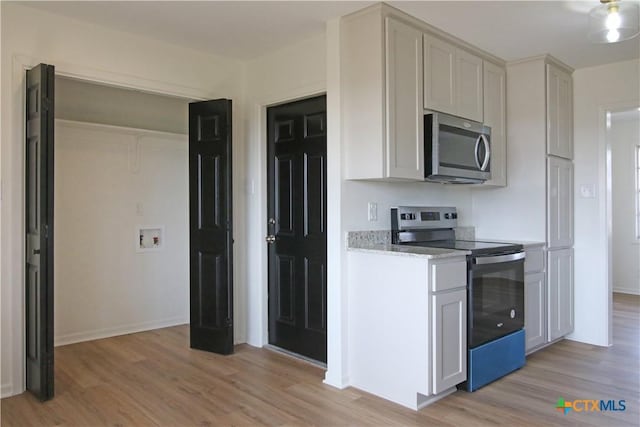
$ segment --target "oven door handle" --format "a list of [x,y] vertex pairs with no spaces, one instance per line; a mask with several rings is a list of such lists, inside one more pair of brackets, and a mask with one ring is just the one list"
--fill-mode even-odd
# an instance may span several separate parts
[[525,258],[525,252],[521,252],[517,253],[504,255],[493,256],[479,257],[474,257],[474,264],[492,264],[508,262],[514,261],[521,260]]

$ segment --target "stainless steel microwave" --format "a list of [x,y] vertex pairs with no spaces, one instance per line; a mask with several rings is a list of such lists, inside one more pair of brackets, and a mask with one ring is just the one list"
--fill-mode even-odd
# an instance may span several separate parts
[[437,112],[426,112],[424,116],[425,160],[425,180],[434,182],[467,184],[472,183],[481,183],[491,178],[491,129],[484,124]]

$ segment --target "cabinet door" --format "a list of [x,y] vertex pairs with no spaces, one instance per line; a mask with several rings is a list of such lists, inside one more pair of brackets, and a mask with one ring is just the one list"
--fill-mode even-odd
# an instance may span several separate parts
[[570,75],[552,64],[547,64],[547,153],[553,155],[569,159],[573,159],[573,108],[572,79]]
[[403,23],[390,18],[386,18],[386,97],[387,101],[386,116],[387,129],[386,142],[386,173],[388,178],[396,178],[418,180],[424,180],[424,171],[423,102],[422,98],[423,90],[422,33],[418,30]]
[[506,72],[504,68],[485,61],[484,63],[483,82],[484,123],[491,128],[491,180],[486,181],[483,185],[492,186],[506,186],[506,174],[507,170],[506,165]]
[[573,249],[569,249],[553,250],[548,251],[548,290],[547,294],[548,298],[548,332],[549,340],[552,341],[573,332],[574,322],[574,278],[573,269],[574,265],[573,256]]
[[546,339],[546,284],[544,272],[543,273],[529,274],[525,275],[525,323],[526,345],[526,352],[545,343]]
[[551,249],[558,248],[565,248],[573,245],[573,164],[570,160],[554,157],[548,157],[547,173],[548,173],[547,181],[548,185],[547,194],[547,219],[548,223],[547,232],[548,247]]
[[456,49],[456,76],[455,80],[456,102],[456,115],[461,117],[480,122],[483,122],[483,63],[482,59],[461,49]]
[[432,297],[433,305],[432,331],[433,377],[433,393],[437,394],[466,380],[467,376],[467,300],[466,289],[436,294]]
[[543,246],[529,247],[525,247],[525,259],[524,270],[525,274],[535,273],[544,271],[544,267],[545,263],[544,258],[544,253]]
[[424,108],[456,115],[456,93],[455,89],[456,69],[456,47],[439,39],[425,34],[424,39]]

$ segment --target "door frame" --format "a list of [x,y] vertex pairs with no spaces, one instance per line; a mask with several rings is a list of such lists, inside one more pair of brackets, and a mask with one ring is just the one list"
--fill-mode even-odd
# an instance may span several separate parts
[[[253,116],[260,118],[255,123],[260,148],[258,152],[258,171],[254,178],[258,178],[260,184],[255,186],[259,202],[258,217],[252,219],[259,224],[258,232],[248,238],[249,242],[258,242],[249,244],[248,250],[258,252],[260,261],[259,265],[260,277],[257,286],[253,286],[247,281],[249,296],[256,295],[260,302],[257,315],[252,317],[253,310],[247,309],[249,333],[246,340],[250,343],[262,347],[268,344],[268,330],[269,326],[268,311],[268,248],[264,240],[268,233],[267,221],[268,215],[268,190],[267,167],[268,155],[267,108],[283,104],[328,94],[325,82],[317,82],[310,85],[292,90],[273,97],[266,97],[253,105]],[[259,336],[252,336],[251,331],[259,331]],[[330,343],[327,335],[327,345]],[[248,304],[252,304],[250,297]]]
[[[269,213],[269,185],[270,181],[269,176],[269,165],[273,159],[269,158],[269,142],[267,109],[298,102],[323,97],[325,106],[324,112],[325,116],[325,126],[327,126],[327,93],[325,91],[319,94],[311,96],[306,96],[269,105],[264,108],[265,118],[265,132],[266,138],[264,142],[266,147],[265,154],[265,189],[267,204],[267,209],[262,221],[266,224],[268,217],[275,217],[275,212]],[[328,288],[328,253],[329,249],[328,240],[327,220],[328,210],[326,206],[328,199],[328,180],[326,175],[328,174],[327,149],[328,132],[325,131],[325,145],[324,156],[325,166],[324,191],[322,196],[325,204],[325,237],[324,241],[325,247],[325,287]],[[275,344],[269,343],[269,329],[270,325],[269,312],[269,267],[269,247],[272,245],[262,245],[266,248],[267,258],[267,280],[266,284],[267,304],[267,312],[266,339],[264,344],[273,348],[280,348]],[[317,360],[309,356],[297,353],[293,350],[282,348],[281,350],[308,360],[322,364],[327,365],[326,354],[325,355],[325,361]],[[328,318],[327,297],[325,294],[325,320],[328,324]],[[328,327],[325,330],[325,353],[328,346]],[[274,203],[277,203],[275,192],[276,188],[272,188]],[[265,225],[267,234],[271,233],[267,225]],[[327,294],[329,289],[324,289]],[[274,146],[274,157],[275,155],[275,144]],[[277,173],[274,169],[273,174]]]
[[612,186],[613,180],[612,173],[611,154],[610,115],[611,113],[640,108],[640,100],[636,100],[604,105],[599,107],[599,151],[602,156],[602,160],[598,168],[603,171],[604,177],[600,179],[600,188],[604,188],[606,193],[604,198],[605,210],[603,225],[606,231],[606,255],[605,264],[606,286],[606,315],[608,335],[607,346],[613,346],[613,217]]
[[[2,146],[3,150],[9,148],[9,157],[14,158],[19,156],[20,162],[12,162],[9,172],[2,171],[3,182],[12,182],[13,189],[11,198],[15,199],[13,191],[19,192],[19,211],[14,208],[2,216],[0,226],[3,241],[7,240],[7,246],[3,247],[2,266],[9,266],[6,270],[2,268],[1,280],[9,282],[7,295],[1,297],[10,301],[11,310],[9,314],[11,336],[9,353],[11,369],[10,381],[1,385],[0,396],[4,397],[21,393],[25,390],[26,382],[25,351],[26,352],[25,298],[24,283],[26,271],[26,262],[24,237],[26,228],[25,219],[25,166],[26,152],[24,143],[26,122],[25,99],[26,84],[25,71],[41,63],[48,63],[55,66],[55,76],[70,78],[87,82],[125,89],[131,89],[149,93],[188,99],[196,101],[215,98],[222,95],[170,83],[85,67],[81,65],[55,61],[51,58],[39,58],[23,55],[13,56],[10,79],[12,91],[16,86],[21,88],[19,96],[15,98],[10,111],[2,111],[8,116],[11,130],[10,142]],[[4,202],[10,205],[10,198],[3,191]],[[14,124],[20,118],[21,124],[14,130]],[[10,259],[4,250],[11,253]],[[20,227],[14,227],[18,222]]]

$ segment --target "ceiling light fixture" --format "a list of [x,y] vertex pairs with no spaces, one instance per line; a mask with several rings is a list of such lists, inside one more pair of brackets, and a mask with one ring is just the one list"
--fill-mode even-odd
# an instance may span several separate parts
[[601,4],[593,8],[589,14],[589,32],[588,37],[592,42],[601,43],[613,43],[630,39],[637,36],[640,32],[639,24],[640,18],[640,7],[636,1],[623,2],[614,0],[600,0]]

